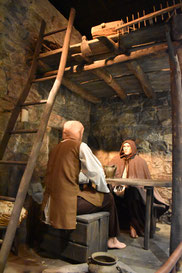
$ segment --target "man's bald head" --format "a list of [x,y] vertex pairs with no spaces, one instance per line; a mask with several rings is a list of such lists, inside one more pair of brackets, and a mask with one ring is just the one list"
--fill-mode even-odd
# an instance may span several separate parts
[[84,127],[81,122],[73,120],[71,121],[64,122],[66,123],[64,125],[63,128],[62,138],[65,139],[75,139],[81,141],[82,139],[83,134],[84,130]]

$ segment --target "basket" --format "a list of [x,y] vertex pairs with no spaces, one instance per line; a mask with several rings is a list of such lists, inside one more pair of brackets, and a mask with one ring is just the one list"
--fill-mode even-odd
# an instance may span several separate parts
[[[11,216],[14,205],[14,202],[2,200],[0,200],[0,226],[8,226],[9,221]],[[19,219],[19,224],[21,223],[23,219],[27,216],[28,213],[26,209],[24,208],[22,208],[21,213]]]

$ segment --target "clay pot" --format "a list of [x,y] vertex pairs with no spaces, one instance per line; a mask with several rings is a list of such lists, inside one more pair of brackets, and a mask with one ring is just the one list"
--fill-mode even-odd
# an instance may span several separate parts
[[106,166],[103,166],[106,177],[107,178],[114,178],[116,172],[117,166],[115,165],[110,166],[104,165]]
[[89,273],[115,273],[122,272],[122,271],[119,266],[117,266],[118,259],[116,256],[109,254],[106,252],[94,252],[88,260],[88,267]]

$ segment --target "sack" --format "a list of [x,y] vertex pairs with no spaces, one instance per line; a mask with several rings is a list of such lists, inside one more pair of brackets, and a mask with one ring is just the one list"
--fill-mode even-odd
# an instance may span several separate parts
[[113,190],[114,194],[115,194],[120,197],[124,197],[125,190],[126,186],[122,185],[117,185],[119,186],[114,186]]

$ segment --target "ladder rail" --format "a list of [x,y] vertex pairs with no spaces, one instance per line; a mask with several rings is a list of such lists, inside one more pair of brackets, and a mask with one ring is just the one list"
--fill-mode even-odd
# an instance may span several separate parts
[[9,134],[13,129],[17,120],[19,114],[21,109],[21,106],[25,101],[27,97],[33,81],[38,62],[38,57],[41,49],[41,45],[43,40],[43,34],[45,30],[45,27],[46,25],[44,20],[42,20],[40,30],[38,39],[36,45],[30,70],[29,73],[28,79],[22,92],[18,100],[17,101],[13,111],[12,110],[11,116],[8,122],[5,132],[1,141],[0,148],[0,159],[2,159],[7,146],[8,142],[10,138],[11,134]]
[[16,198],[14,206],[6,232],[0,252],[0,273],[3,273],[8,256],[15,234],[18,223],[19,218],[28,189],[29,183],[31,179],[36,162],[42,143],[42,139],[43,139],[54,102],[62,81],[67,59],[71,33],[75,16],[75,8],[71,8],[70,14],[66,33],[63,46],[63,51],[60,62],[57,77],[50,92],[43,114],[41,119],[42,123],[35,137],[34,142],[30,156],[24,173],[21,180],[18,192]]

